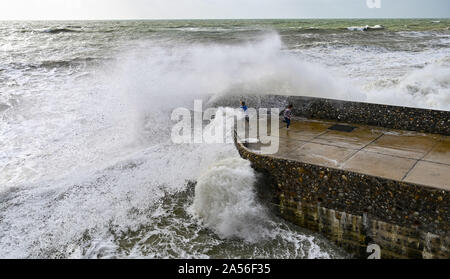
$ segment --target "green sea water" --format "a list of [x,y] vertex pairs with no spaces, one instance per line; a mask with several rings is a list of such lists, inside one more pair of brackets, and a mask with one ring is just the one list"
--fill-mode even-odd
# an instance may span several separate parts
[[430,31],[449,30],[450,26],[450,19],[445,19],[258,19],[214,20],[160,20],[150,21],[154,27],[175,28],[202,27],[207,28],[220,27],[237,29],[235,28],[272,28],[279,31],[288,31],[292,29],[316,29],[333,32],[340,30],[345,32],[348,27],[357,26],[371,26],[380,25],[384,27],[386,31],[390,31],[394,32],[401,31]]

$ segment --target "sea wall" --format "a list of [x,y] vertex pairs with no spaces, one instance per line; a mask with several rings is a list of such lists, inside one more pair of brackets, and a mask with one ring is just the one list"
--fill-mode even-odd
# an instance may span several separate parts
[[243,158],[250,160],[254,168],[269,175],[276,185],[277,208],[282,217],[300,226],[320,233],[358,258],[367,258],[366,248],[370,243],[380,245],[382,258],[450,258],[449,212],[450,193],[447,191],[371,176],[284,159],[254,153],[235,140],[236,147]]
[[[274,184],[276,200],[275,204],[281,216],[300,226],[320,233],[359,258],[368,257],[366,250],[369,243],[381,246],[381,258],[450,258],[450,235],[449,231],[450,217],[450,195],[449,191],[342,170],[254,153],[237,141],[235,136],[235,144],[241,156],[251,161],[253,167],[257,170],[266,173]],[[217,100],[211,105],[234,106],[244,99],[249,107],[260,108],[283,108],[288,104],[294,104],[294,116],[299,117],[369,125],[395,129],[450,135],[450,112],[415,108],[307,97],[271,95],[273,96],[227,96],[226,100]]]
[[224,106],[239,107],[239,100],[244,100],[249,107],[260,108],[277,108],[284,109],[287,104],[293,104],[294,108],[293,112],[294,116],[299,117],[327,120],[369,125],[388,128],[438,134],[446,135],[450,135],[450,111],[444,111],[378,104],[359,102],[353,102],[330,99],[298,96],[290,96],[268,95],[259,96],[251,95],[245,95],[243,96],[226,96],[226,98],[218,99],[211,101],[210,106]]

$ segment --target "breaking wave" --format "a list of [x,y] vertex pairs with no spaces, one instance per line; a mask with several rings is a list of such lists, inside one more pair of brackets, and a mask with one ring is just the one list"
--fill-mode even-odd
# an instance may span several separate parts
[[71,29],[67,28],[50,28],[52,29],[47,29],[42,32],[52,34],[67,33],[80,32],[80,30]]
[[414,107],[431,108],[445,110],[450,110],[450,65],[449,61],[445,60],[444,61],[436,62],[430,64],[421,69],[416,70],[398,79],[388,81],[382,80],[377,81],[369,87],[368,101],[378,103],[385,103],[397,105],[401,105]]
[[347,27],[347,30],[352,31],[368,31],[379,30],[383,30],[384,28],[384,27],[380,25],[376,25],[372,26],[367,25],[365,26],[359,26]]
[[235,237],[243,238],[248,241],[254,242],[270,234],[265,227],[266,220],[269,219],[262,205],[257,203],[254,190],[254,185],[256,182],[256,175],[254,171],[250,166],[250,162],[240,158],[228,158],[211,165],[199,178],[195,190],[195,197],[193,205],[194,212],[202,219],[206,226],[211,228],[222,237],[226,238]]

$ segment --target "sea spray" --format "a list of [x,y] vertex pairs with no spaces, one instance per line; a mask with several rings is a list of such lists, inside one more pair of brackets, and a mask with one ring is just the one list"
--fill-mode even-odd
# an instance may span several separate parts
[[120,61],[107,78],[112,89],[123,92],[132,103],[135,109],[145,114],[157,109],[172,108],[183,106],[188,107],[192,106],[191,98],[218,96],[255,94],[260,95],[276,94],[281,95],[299,95],[359,100],[363,101],[367,98],[365,94],[355,90],[345,81],[332,75],[322,66],[304,61],[287,52],[279,34],[271,32],[260,36],[257,40],[235,45],[209,44],[194,44],[181,47],[174,47],[168,48],[152,45],[145,46],[145,54],[140,50],[132,50],[120,55]]
[[232,239],[241,240],[248,245],[256,245],[255,249],[262,251],[267,247],[277,243],[278,248],[284,247],[285,257],[294,258],[330,258],[332,254],[323,251],[318,244],[320,240],[313,236],[296,232],[297,228],[274,216],[258,199],[255,187],[259,177],[252,168],[249,161],[236,157],[222,160],[213,164],[199,177],[195,189],[195,194],[192,205],[187,209],[202,225],[207,227],[221,238],[227,240]]
[[[123,93],[133,109],[130,115],[139,112],[144,116],[163,109],[167,111],[179,106],[192,107],[192,98],[215,99],[225,98],[229,95],[289,95],[317,97],[417,107],[445,109],[450,106],[450,102],[447,98],[448,92],[448,58],[438,56],[442,61],[425,61],[424,69],[416,69],[402,76],[394,76],[398,70],[381,77],[382,73],[375,70],[369,74],[365,68],[368,59],[378,67],[382,67],[384,59],[391,59],[392,54],[379,51],[368,51],[367,48],[348,47],[322,53],[321,58],[328,57],[327,63],[334,64],[333,67],[326,67],[309,58],[309,49],[302,49],[300,53],[290,51],[277,33],[270,32],[260,36],[257,40],[235,45],[211,44],[193,44],[180,47],[167,48],[156,45],[146,46],[146,52],[134,50],[121,54],[120,61],[106,80],[112,89]],[[352,80],[344,75],[341,68],[346,65],[349,55],[360,63],[342,68],[351,75],[356,75],[357,79]],[[410,60],[418,59],[412,55]],[[405,58],[413,54],[406,53]]]
[[416,69],[401,77],[390,77],[375,79],[371,82],[365,84],[362,89],[366,92],[369,92],[367,101],[373,103],[384,103],[412,107],[431,108],[445,110],[450,109],[450,64],[447,58],[442,60],[431,62],[423,67]]
[[199,178],[195,190],[195,198],[192,206],[195,213],[206,225],[223,238],[236,237],[244,239],[250,242],[255,242],[269,233],[264,226],[268,218],[266,215],[265,210],[256,200],[254,189],[254,185],[256,181],[256,175],[249,162],[240,158],[227,158],[212,165]]

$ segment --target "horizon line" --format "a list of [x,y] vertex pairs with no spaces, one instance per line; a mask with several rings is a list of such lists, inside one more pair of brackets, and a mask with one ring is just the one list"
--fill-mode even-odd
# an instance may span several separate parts
[[450,19],[450,17],[387,17],[383,18],[371,17],[364,18],[352,17],[335,17],[337,18],[329,17],[320,17],[286,18],[272,18],[266,17],[268,18],[115,18],[105,19],[107,18],[99,19],[0,19],[0,21],[167,21],[174,20],[172,21],[181,20],[309,20],[313,19],[324,20],[383,20],[390,19],[394,20],[409,19]]

